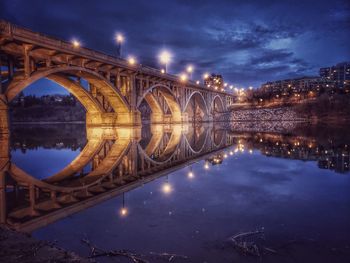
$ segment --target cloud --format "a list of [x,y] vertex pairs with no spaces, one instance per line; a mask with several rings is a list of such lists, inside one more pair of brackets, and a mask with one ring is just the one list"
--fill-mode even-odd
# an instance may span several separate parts
[[180,73],[189,62],[197,67],[193,77],[200,78],[204,71],[221,73],[228,82],[237,83],[242,86],[257,85],[270,80],[306,74],[317,74],[318,67],[330,65],[350,58],[350,52],[347,47],[350,34],[349,4],[344,0],[334,0],[330,6],[328,1],[307,0],[300,2],[290,0],[282,1],[269,0],[265,1],[222,0],[214,2],[209,0],[197,1],[156,1],[130,0],[126,2],[107,0],[102,3],[91,1],[74,0],[70,1],[18,0],[2,0],[0,4],[0,17],[41,32],[67,40],[77,36],[88,47],[112,54],[117,51],[112,37],[116,31],[121,31],[125,34],[127,41],[122,49],[124,55],[129,54],[136,55],[141,63],[159,67],[156,54],[164,47],[170,49],[175,55],[170,67],[172,73]]

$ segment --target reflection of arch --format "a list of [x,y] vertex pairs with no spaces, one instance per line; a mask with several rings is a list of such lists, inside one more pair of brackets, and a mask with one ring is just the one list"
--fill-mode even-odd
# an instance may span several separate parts
[[[211,105],[211,112],[214,113],[215,113],[216,109],[215,105],[219,106],[217,108],[218,110],[216,111],[221,112],[225,111],[224,110],[224,104],[222,100],[221,96],[217,95],[213,98]],[[219,104],[216,104],[217,103]]]
[[[212,132],[212,141],[215,147],[219,147],[223,142],[225,138],[224,133],[224,131],[220,129],[221,130],[217,130],[213,129]],[[220,136],[217,136],[218,135]]]
[[[130,107],[128,103],[124,98],[120,91],[114,88],[112,84],[106,79],[102,76],[96,72],[82,67],[70,66],[66,66],[62,67],[58,67],[49,69],[44,71],[39,70],[35,72],[28,78],[24,78],[23,75],[18,75],[14,77],[9,86],[6,93],[6,97],[9,102],[13,100],[17,94],[18,94],[24,89],[31,84],[40,79],[49,77],[50,75],[60,73],[66,73],[85,78],[87,81],[97,87],[99,91],[108,101],[111,106],[115,112],[120,113],[126,113],[130,112]],[[64,88],[68,89],[67,87],[63,86]]]
[[138,146],[139,152],[140,150],[141,155],[145,157],[145,159],[152,163],[157,164],[162,164],[166,163],[173,158],[173,156],[177,153],[179,148],[181,144],[182,133],[180,129],[173,129],[169,140],[165,148],[162,153],[162,158],[155,160],[150,157],[157,149],[164,134],[165,133],[159,134],[155,134],[153,135],[155,139],[152,138],[150,142],[147,146],[145,150],[139,145]]
[[58,182],[67,178],[76,175],[74,174],[81,170],[88,164],[101,148],[103,145],[103,140],[89,140],[85,147],[84,148],[80,153],[72,162],[59,172],[54,175],[47,178],[44,181],[48,183],[53,183]]
[[[203,135],[204,133],[204,140],[202,140],[203,142],[198,145],[197,144],[197,142],[193,147],[191,144],[186,134],[185,138],[186,142],[189,147],[193,153],[197,154],[202,152],[202,151],[205,147],[206,146],[209,135],[209,133],[207,129],[205,129]],[[202,137],[201,135],[200,138]],[[198,146],[199,146],[200,147],[196,147]]]
[[[101,162],[97,168],[85,176],[84,177],[75,179],[63,186],[61,186],[58,184],[51,184],[47,182],[37,179],[28,174],[14,164],[11,164],[9,172],[13,177],[16,181],[29,185],[34,186],[51,191],[70,193],[74,191],[85,190],[92,186],[97,185],[113,171],[121,162],[123,158],[128,151],[130,147],[130,138],[120,138],[115,142],[105,158]],[[70,169],[66,167],[65,169]]]
[[203,112],[204,114],[203,118],[202,119],[203,121],[207,121],[208,119],[209,112],[208,107],[206,101],[203,96],[199,91],[194,91],[190,96],[188,99],[184,108],[184,112],[186,112],[188,109],[189,105],[191,101],[195,101],[196,98],[199,98],[199,106]]
[[[172,114],[172,121],[175,122],[181,122],[181,110],[179,105],[180,105],[177,100],[170,88],[165,85],[159,84],[157,84],[147,89],[139,99],[137,103],[137,107],[139,107],[143,99],[145,99],[146,95],[152,91],[154,89],[158,89],[164,97],[167,103]],[[152,107],[151,110],[153,111]]]

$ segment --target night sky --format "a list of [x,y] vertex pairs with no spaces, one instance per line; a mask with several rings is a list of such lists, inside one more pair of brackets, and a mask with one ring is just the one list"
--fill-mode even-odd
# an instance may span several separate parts
[[119,31],[125,35],[126,41],[123,47],[123,56],[130,54],[135,55],[142,64],[158,67],[157,55],[161,49],[166,48],[172,51],[174,57],[168,71],[174,74],[182,72],[187,64],[192,63],[196,69],[194,79],[199,78],[205,72],[213,72],[222,74],[227,82],[243,88],[252,85],[256,87],[267,81],[306,75],[317,75],[319,67],[332,65],[341,62],[350,60],[350,5],[348,1],[306,1],[276,1],[272,0],[240,1],[221,0],[217,1],[187,1],[183,0],[171,1],[132,1],[73,1],[0,0],[0,18],[68,41],[74,37],[78,38],[84,46],[112,54],[116,53],[114,34]]

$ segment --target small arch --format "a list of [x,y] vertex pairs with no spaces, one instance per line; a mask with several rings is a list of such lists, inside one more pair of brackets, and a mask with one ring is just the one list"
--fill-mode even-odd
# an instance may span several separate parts
[[139,107],[143,99],[145,99],[146,95],[152,91],[154,89],[159,89],[166,101],[172,114],[172,121],[177,122],[181,122],[182,120],[181,116],[182,116],[180,105],[170,88],[168,86],[161,84],[157,84],[147,89],[139,99],[137,103],[137,107]]
[[[213,99],[212,100],[211,107],[211,111],[212,113],[219,112],[223,112],[224,110],[224,104],[221,97],[219,95],[215,95]],[[218,110],[215,109],[216,104],[214,104],[218,101],[219,103],[217,108]]]
[[198,91],[193,91],[195,92],[192,92],[186,103],[185,107],[184,108],[184,112],[186,112],[190,103],[192,98],[200,98],[201,103],[199,105],[202,110],[204,114],[202,121],[207,121],[209,116],[209,110],[206,102],[202,94]]

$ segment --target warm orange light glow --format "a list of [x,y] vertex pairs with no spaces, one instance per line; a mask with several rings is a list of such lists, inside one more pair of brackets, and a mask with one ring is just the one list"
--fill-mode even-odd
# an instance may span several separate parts
[[136,60],[135,57],[131,56],[128,58],[128,62],[131,66],[132,65],[136,64]]
[[170,194],[172,191],[173,190],[170,184],[169,183],[165,183],[164,185],[163,183],[162,189],[163,193],[168,194]]
[[181,81],[183,81],[183,82],[187,80],[188,78],[188,76],[184,73],[183,72],[180,76]]
[[205,79],[209,78],[209,74],[207,73],[206,72],[203,76],[204,80]]
[[165,72],[165,70],[163,69],[161,69],[161,73],[164,74]]
[[126,216],[128,213],[128,212],[127,208],[123,207],[120,211],[120,215],[122,216]]
[[76,48],[77,48],[81,46],[81,44],[78,40],[74,39],[73,38],[72,43],[73,47]]

